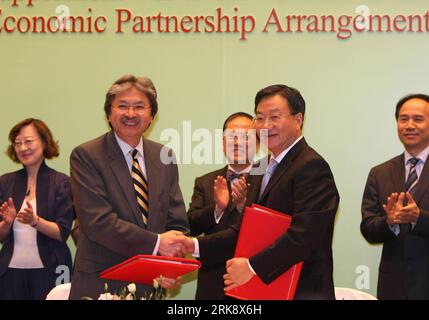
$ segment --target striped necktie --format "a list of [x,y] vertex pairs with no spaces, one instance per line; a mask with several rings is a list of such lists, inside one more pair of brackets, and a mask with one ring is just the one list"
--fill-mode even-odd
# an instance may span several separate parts
[[412,158],[408,160],[411,165],[409,173],[405,184],[405,188],[406,192],[412,193],[414,190],[416,183],[417,185],[418,179],[416,168],[416,166],[419,161],[419,159],[417,158]]
[[131,173],[134,187],[137,199],[138,205],[142,214],[144,223],[147,225],[149,209],[148,208],[149,204],[148,197],[148,187],[146,179],[140,166],[138,162],[137,156],[138,152],[135,148],[132,152],[133,161]]

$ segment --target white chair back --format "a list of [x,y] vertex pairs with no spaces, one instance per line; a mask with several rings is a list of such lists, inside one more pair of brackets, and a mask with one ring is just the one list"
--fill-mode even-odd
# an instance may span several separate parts
[[376,297],[372,296],[371,294],[354,289],[348,288],[336,287],[335,290],[335,294],[336,300],[377,300]]
[[66,284],[62,284],[55,287],[49,292],[46,298],[46,300],[68,300],[70,292],[71,287],[71,283],[64,283]]

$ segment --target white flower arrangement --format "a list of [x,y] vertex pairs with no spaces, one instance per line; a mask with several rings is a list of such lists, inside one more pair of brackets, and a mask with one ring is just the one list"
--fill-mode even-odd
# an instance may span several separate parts
[[[116,293],[112,295],[109,291],[108,284],[105,282],[104,293],[100,294],[98,300],[164,300],[168,299],[169,295],[167,290],[161,287],[160,283],[162,283],[163,278],[161,275],[158,282],[155,278],[153,281],[153,286],[155,290],[151,292],[147,292],[139,299],[137,299],[136,293],[137,289],[136,284],[132,283],[128,284],[121,292],[118,296]],[[88,297],[84,297],[83,299],[88,300],[93,300]]]

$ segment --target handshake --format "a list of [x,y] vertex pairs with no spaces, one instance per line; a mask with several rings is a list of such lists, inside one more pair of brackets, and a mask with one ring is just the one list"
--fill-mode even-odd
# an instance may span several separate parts
[[[196,240],[193,238],[185,236],[182,232],[172,230],[164,233],[160,235],[161,239],[159,245],[158,254],[173,257],[183,257],[188,254],[195,254],[195,244]],[[232,258],[226,262],[226,273],[223,277],[225,286],[225,291],[228,291],[249,281],[254,275],[253,271],[249,267],[249,263],[247,258]],[[181,281],[180,277],[176,279],[165,279],[167,280],[162,286],[165,288],[170,288],[179,285]]]
[[[160,234],[160,240],[157,254],[164,256],[173,257],[183,257],[190,253],[194,253],[195,248],[195,244],[194,240],[190,237],[185,236],[182,232],[173,230]],[[158,278],[156,279],[162,288],[166,289],[173,288],[181,285],[181,278],[180,276],[176,279],[163,277],[162,279]]]
[[189,254],[193,254],[195,250],[195,241],[193,238],[185,236],[182,232],[173,230],[160,234],[160,241],[158,249],[158,254],[163,256],[174,257],[183,257]]

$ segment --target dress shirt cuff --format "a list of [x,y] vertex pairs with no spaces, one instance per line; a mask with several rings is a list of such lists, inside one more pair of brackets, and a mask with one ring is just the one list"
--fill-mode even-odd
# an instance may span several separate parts
[[194,244],[194,253],[191,255],[197,258],[201,257],[200,256],[199,243],[197,239],[198,238],[193,238]]
[[220,224],[219,223],[224,213],[224,212],[223,210],[220,214],[216,214],[216,211],[214,211],[214,216],[216,224]]
[[250,264],[249,258],[248,260],[247,258],[247,263],[250,270],[255,276],[256,274],[256,273]]
[[396,235],[394,236],[398,236],[400,232],[400,229],[398,224],[394,224],[393,226],[388,225],[389,229]]
[[158,233],[157,240],[153,253],[151,254],[153,255],[157,255],[159,247],[160,241],[160,236]]

